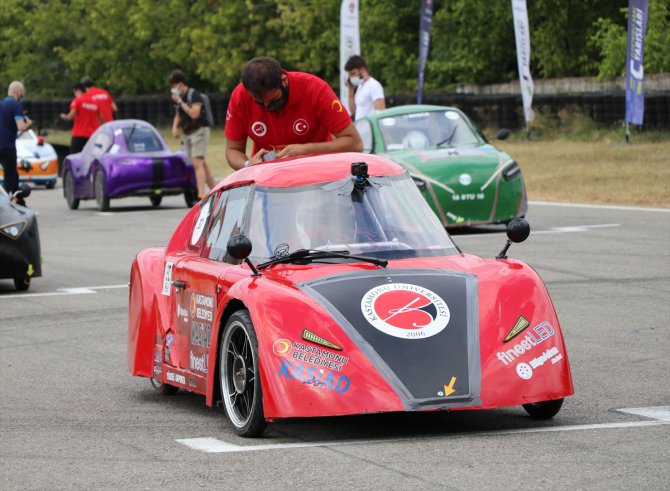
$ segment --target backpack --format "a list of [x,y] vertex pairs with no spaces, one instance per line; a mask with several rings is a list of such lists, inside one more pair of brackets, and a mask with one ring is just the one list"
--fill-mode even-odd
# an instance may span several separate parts
[[[211,107],[210,101],[208,97],[205,93],[199,92],[203,100],[204,115],[206,120],[209,127],[214,127],[214,122],[213,113]],[[193,92],[194,94],[195,89],[189,87],[187,94],[187,102],[190,106],[192,102]]]

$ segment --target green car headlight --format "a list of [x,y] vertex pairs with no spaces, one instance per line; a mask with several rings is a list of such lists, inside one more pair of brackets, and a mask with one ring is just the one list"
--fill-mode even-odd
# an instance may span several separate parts
[[26,221],[20,221],[12,223],[3,225],[0,226],[0,233],[5,235],[14,240],[18,238],[26,227]]
[[518,177],[521,173],[520,167],[516,161],[514,161],[504,169],[502,173],[505,180],[510,181]]

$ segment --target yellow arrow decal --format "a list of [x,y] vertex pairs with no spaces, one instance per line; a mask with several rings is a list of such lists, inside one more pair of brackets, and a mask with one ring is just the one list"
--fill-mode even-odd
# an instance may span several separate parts
[[32,276],[34,272],[33,265],[31,264],[29,264],[27,272],[27,274],[30,278]]
[[449,385],[444,385],[444,396],[446,397],[450,395],[456,391],[453,387],[457,379],[455,376],[452,376]]

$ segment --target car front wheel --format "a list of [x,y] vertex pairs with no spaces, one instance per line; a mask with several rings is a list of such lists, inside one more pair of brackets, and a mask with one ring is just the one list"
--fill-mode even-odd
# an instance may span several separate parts
[[154,390],[161,395],[167,396],[175,394],[178,390],[178,387],[173,386],[162,382],[154,378],[150,378],[150,382]]
[[30,277],[26,277],[24,278],[14,278],[14,282],[15,288],[19,291],[26,291],[30,288],[31,279]]
[[105,188],[105,177],[103,172],[99,170],[95,173],[94,182],[95,196],[96,202],[100,211],[108,211],[110,207],[110,200],[106,193]]
[[561,399],[551,400],[534,403],[524,404],[523,407],[532,418],[544,420],[545,419],[550,419],[556,415],[560,410],[564,400],[562,397]]
[[228,319],[221,339],[219,353],[219,368],[221,393],[227,418],[238,435],[245,437],[255,437],[261,434],[266,426],[263,411],[262,392],[259,374],[258,355],[258,344],[254,328],[247,310],[239,310]]
[[63,177],[63,186],[64,196],[66,200],[67,204],[70,209],[74,210],[78,209],[80,201],[79,199],[75,197],[74,188],[74,180],[71,172],[67,171]]
[[186,190],[188,191],[184,191],[184,197],[186,205],[190,208],[192,207],[198,202],[197,195],[196,191],[192,190]]

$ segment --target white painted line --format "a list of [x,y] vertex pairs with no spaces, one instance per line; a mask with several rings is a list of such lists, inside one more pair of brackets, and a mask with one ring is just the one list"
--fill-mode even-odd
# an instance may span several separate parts
[[630,408],[616,409],[615,411],[617,412],[636,415],[667,422],[670,422],[670,406],[662,406],[658,407],[646,407]]
[[644,211],[670,213],[670,208],[641,207],[614,205],[597,205],[573,203],[550,202],[538,201],[530,201],[527,203],[534,205],[547,206],[570,207],[582,208],[615,210],[634,211]]
[[568,226],[564,227],[553,227],[548,230],[543,230],[531,232],[531,235],[548,234],[565,233],[584,232],[590,229],[620,227],[622,224],[599,224],[595,225]]
[[97,293],[97,290],[102,290],[124,288],[128,288],[128,284],[123,284],[119,285],[112,285],[100,286],[82,287],[62,288],[57,290],[56,292],[38,293],[28,293],[18,294],[0,295],[0,300],[11,298],[29,298],[40,297],[57,296],[70,295],[93,294]]
[[[522,434],[556,432],[631,428],[670,425],[670,406],[652,408],[629,408],[619,409],[615,411],[651,418],[651,421],[643,421],[573,425],[540,427],[452,434],[429,437],[421,436],[422,439],[438,440],[455,438]],[[211,453],[222,453],[247,452],[299,448],[328,447],[346,445],[358,445],[412,441],[416,440],[416,437],[363,440],[344,440],[296,443],[256,445],[239,445],[225,442],[214,437],[200,438],[176,439],[177,442],[195,450]]]

